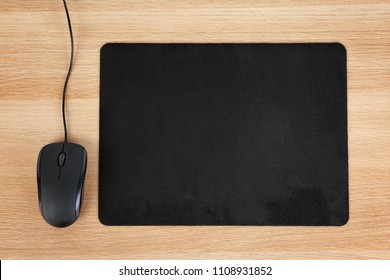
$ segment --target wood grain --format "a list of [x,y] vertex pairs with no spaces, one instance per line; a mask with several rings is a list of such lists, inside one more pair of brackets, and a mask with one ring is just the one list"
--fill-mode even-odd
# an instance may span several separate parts
[[[61,112],[61,92],[69,58],[69,37],[62,1],[38,1],[2,0],[0,7],[0,259],[212,259],[390,259],[390,1],[310,1],[256,1],[252,0],[240,1],[178,1],[127,0],[109,1],[68,1],[74,28],[76,52],[74,69],[69,86],[67,110],[68,114],[70,140],[84,145],[90,153],[82,214],[76,224],[66,229],[51,228],[42,220],[38,208],[35,171],[38,152],[43,145],[62,139]],[[348,52],[348,104],[350,195],[350,222],[344,227],[106,227],[98,222],[98,147],[99,55],[100,47],[107,42],[337,42],[344,43]]]

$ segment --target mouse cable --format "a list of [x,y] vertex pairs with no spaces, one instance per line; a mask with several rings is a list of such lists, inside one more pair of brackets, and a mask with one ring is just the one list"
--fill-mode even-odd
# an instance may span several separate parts
[[67,87],[70,76],[72,70],[74,53],[74,42],[72,29],[71,22],[67,6],[65,0],[63,0],[63,2],[67,18],[70,36],[71,42],[71,54],[69,67],[68,71],[64,85],[63,91],[62,102],[62,114],[64,130],[64,141],[66,144],[67,140],[67,129],[65,111],[65,100]]

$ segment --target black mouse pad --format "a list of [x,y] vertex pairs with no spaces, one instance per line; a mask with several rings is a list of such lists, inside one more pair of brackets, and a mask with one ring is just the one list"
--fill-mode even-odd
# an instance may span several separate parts
[[100,107],[99,220],[106,225],[344,225],[348,219],[347,97],[346,82],[346,50],[341,44],[325,44],[106,44],[101,50]]

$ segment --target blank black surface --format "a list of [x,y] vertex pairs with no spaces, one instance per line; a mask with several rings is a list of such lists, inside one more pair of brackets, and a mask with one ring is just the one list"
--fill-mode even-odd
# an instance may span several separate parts
[[99,219],[105,225],[344,225],[348,219],[347,91],[346,86],[346,50],[341,44],[326,44],[107,44],[101,48],[100,105]]

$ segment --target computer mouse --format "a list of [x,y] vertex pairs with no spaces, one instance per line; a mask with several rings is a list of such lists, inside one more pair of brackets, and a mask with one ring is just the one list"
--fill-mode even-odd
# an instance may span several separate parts
[[87,165],[87,153],[85,148],[81,145],[67,142],[59,142],[46,145],[41,150],[38,157],[37,172],[39,205],[42,216],[47,223],[55,227],[66,227],[74,223],[77,219],[79,215],[81,207],[84,181]]

